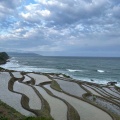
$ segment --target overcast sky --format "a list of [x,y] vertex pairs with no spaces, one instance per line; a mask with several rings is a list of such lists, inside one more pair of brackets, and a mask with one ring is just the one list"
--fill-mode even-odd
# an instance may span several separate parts
[[31,52],[38,53],[42,55],[55,55],[60,56],[58,55],[69,56],[120,56],[120,0],[0,0],[0,51],[23,52]]

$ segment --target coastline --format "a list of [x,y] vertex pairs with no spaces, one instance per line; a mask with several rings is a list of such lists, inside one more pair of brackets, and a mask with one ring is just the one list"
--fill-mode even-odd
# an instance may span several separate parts
[[[33,72],[51,73],[60,73],[68,75],[73,78],[73,79],[78,80],[86,81],[101,84],[106,84],[109,82],[117,82],[116,86],[120,87],[120,80],[119,82],[120,76],[120,72],[119,67],[120,65],[118,61],[120,59],[113,58],[115,59],[106,59],[102,58],[98,61],[97,57],[96,59],[92,58],[88,59],[89,58],[70,58],[72,59],[65,57],[50,57],[42,56],[38,57],[34,56],[30,57],[20,56],[21,57],[15,56],[10,58],[10,61],[3,65],[0,66],[6,69],[20,71],[31,72],[35,71]],[[76,62],[71,64],[72,61],[76,61]],[[88,63],[92,63],[91,65]],[[98,64],[102,63],[101,64],[101,65]],[[95,62],[95,66],[94,64]],[[106,64],[107,63],[109,64]]]
[[[0,75],[6,72],[10,74],[11,78],[9,82],[9,87],[8,87],[11,92],[14,92],[22,95],[22,106],[24,109],[33,113],[38,117],[42,116],[45,117],[47,116],[51,118],[56,118],[53,113],[52,117],[50,109],[51,110],[53,109],[53,112],[55,112],[54,107],[51,109],[50,106],[51,108],[52,103],[46,99],[44,99],[48,96],[52,99],[51,97],[55,97],[53,98],[58,99],[64,103],[60,103],[63,104],[67,106],[66,116],[71,120],[76,120],[83,119],[85,113],[80,114],[79,112],[79,108],[75,107],[73,103],[68,99],[69,97],[77,102],[77,101],[81,102],[80,106],[83,107],[86,106],[86,113],[87,114],[92,114],[87,108],[87,106],[90,110],[90,108],[96,113],[99,118],[93,116],[92,120],[101,119],[105,119],[103,118],[110,120],[119,120],[120,118],[119,113],[120,107],[119,102],[120,104],[120,96],[119,92],[120,88],[115,86],[99,84],[82,81],[78,81],[71,78],[70,77],[63,74],[49,73],[29,72],[22,72],[10,70],[7,70],[3,69],[0,74]],[[31,98],[29,98],[27,94],[19,93],[22,91],[16,92],[16,91],[15,87],[14,89],[14,85],[20,85],[18,84],[28,86],[33,89],[41,101],[41,105],[44,106],[39,111],[32,108],[30,108],[29,104],[27,101],[31,100]],[[46,94],[47,96],[46,96],[42,95],[38,90],[40,89],[47,93]],[[65,97],[60,96],[56,96],[56,92],[58,92],[58,95],[60,95],[64,94]],[[81,106],[84,102],[85,106]],[[56,113],[58,117],[60,113]],[[99,113],[100,114],[101,112],[102,116],[100,117]],[[88,119],[91,116],[87,115]],[[81,94],[78,93],[82,90]],[[74,90],[71,90],[71,86],[72,88]],[[30,104],[34,104],[35,100],[33,103]],[[39,87],[41,88],[37,88],[37,86]],[[111,110],[108,109],[112,108],[111,109]],[[49,87],[50,84],[50,89]],[[78,88],[77,90],[75,89]],[[119,109],[118,111],[116,110]]]

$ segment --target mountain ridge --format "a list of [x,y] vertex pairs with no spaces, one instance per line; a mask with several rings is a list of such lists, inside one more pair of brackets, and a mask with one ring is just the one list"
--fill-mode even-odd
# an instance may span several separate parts
[[25,53],[13,52],[8,52],[8,55],[11,56],[43,56],[35,53]]

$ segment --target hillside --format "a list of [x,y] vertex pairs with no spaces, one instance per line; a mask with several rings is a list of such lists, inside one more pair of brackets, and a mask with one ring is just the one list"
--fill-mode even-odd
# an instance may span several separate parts
[[9,60],[9,57],[7,53],[5,52],[0,52],[0,64],[5,64],[7,60],[8,58]]

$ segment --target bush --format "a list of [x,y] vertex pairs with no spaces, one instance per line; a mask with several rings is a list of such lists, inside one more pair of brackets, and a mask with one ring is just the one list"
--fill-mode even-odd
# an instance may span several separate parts
[[8,118],[0,115],[0,120],[8,120]]

